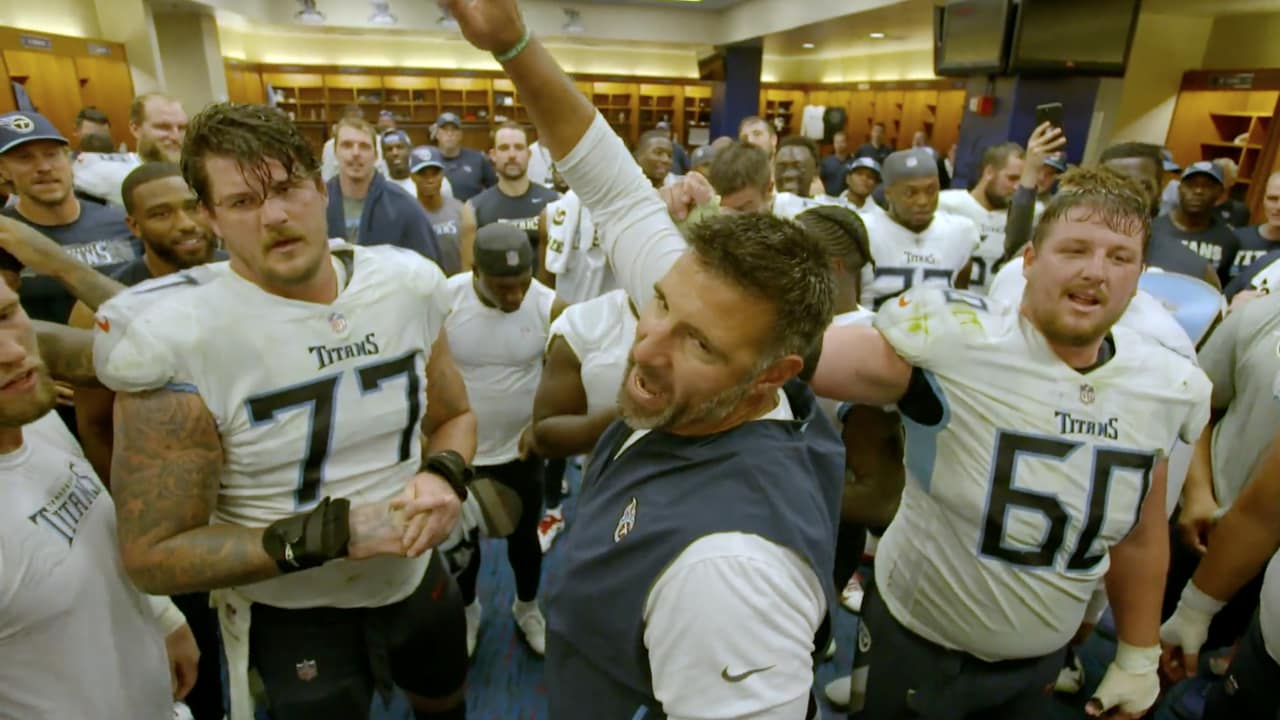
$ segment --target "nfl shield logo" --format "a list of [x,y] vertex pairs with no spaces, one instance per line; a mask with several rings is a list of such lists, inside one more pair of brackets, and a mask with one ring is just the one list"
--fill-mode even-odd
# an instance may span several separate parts
[[1091,404],[1095,401],[1096,397],[1094,388],[1091,385],[1085,384],[1080,386],[1080,399],[1083,404]]
[[305,660],[295,664],[297,676],[300,680],[308,682],[316,678],[318,673],[316,660]]
[[335,313],[330,315],[329,320],[331,327],[335,333],[342,334],[346,332],[348,325],[344,316],[340,313]]

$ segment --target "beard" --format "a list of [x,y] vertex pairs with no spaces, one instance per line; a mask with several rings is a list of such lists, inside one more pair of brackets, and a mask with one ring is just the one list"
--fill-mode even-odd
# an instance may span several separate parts
[[636,430],[665,430],[676,426],[698,424],[717,424],[733,411],[750,393],[752,381],[757,372],[751,372],[739,383],[710,398],[694,404],[673,401],[661,410],[651,411],[640,407],[633,402],[626,389],[636,362],[629,358],[623,382],[619,389],[617,400],[620,416],[629,427]]
[[36,385],[28,396],[15,402],[10,402],[0,405],[0,427],[20,427],[40,419],[56,406],[56,393],[53,379],[49,374],[47,368],[42,365],[36,368],[37,377]]
[[204,249],[202,253],[195,255],[181,253],[175,250],[174,243],[154,243],[144,241],[145,252],[152,254],[159,259],[181,270],[186,269],[211,262],[215,252],[215,244],[212,238],[205,236],[204,241]]
[[995,210],[1000,210],[1007,209],[1010,203],[1010,197],[1002,196],[994,192],[992,188],[989,186],[985,189],[984,194],[988,204]]

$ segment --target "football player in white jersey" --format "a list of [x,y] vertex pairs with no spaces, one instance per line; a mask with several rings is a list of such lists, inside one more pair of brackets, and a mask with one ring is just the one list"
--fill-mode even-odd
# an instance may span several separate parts
[[1005,231],[1010,202],[1022,176],[1024,161],[1024,150],[1017,142],[1004,142],[987,148],[983,153],[979,167],[980,178],[972,190],[956,189],[943,190],[938,197],[938,210],[969,218],[979,227],[980,244],[972,259],[972,269],[968,288],[975,293],[985,295],[999,263],[1005,253]]
[[[589,453],[610,423],[617,418],[617,392],[625,373],[628,352],[636,331],[637,310],[624,290],[618,289],[587,301],[570,306],[551,325],[542,371],[533,405],[533,434],[539,453],[549,458],[564,458]],[[566,525],[563,509],[549,500],[547,509],[538,525],[538,536],[543,552],[547,553]]]
[[874,647],[865,712],[868,719],[898,717],[910,707],[925,717],[1034,717],[1060,667],[1063,648],[1079,628],[1095,585],[1104,576],[1118,628],[1118,654],[1086,709],[1092,716],[1116,709],[1124,718],[1143,715],[1158,696],[1159,615],[1169,549],[1165,510],[1166,456],[1176,438],[1193,443],[1208,420],[1209,383],[1193,361],[1115,325],[1137,289],[1149,222],[1141,190],[1111,172],[1078,170],[1047,208],[1025,257],[1027,284],[1020,308],[1011,308],[944,287],[913,291],[884,306],[874,329],[847,327],[829,330],[813,383],[819,393],[852,401],[899,404],[907,430],[907,482],[900,508],[879,549],[874,592],[863,609]]
[[872,195],[881,181],[881,165],[871,157],[861,157],[853,160],[846,165],[845,176],[846,189],[839,199],[841,204],[855,211],[863,218],[873,214],[883,215],[885,211],[875,201]]
[[877,310],[884,301],[916,286],[933,285],[967,288],[971,272],[970,259],[980,242],[977,226],[966,218],[938,212],[939,181],[935,157],[926,150],[912,149],[892,153],[882,167],[889,213],[865,217],[875,267],[865,269],[863,275],[862,304]]
[[817,147],[813,140],[800,136],[790,136],[779,143],[773,162],[773,173],[776,191],[772,203],[772,214],[783,219],[793,219],[802,212],[813,207],[836,204],[837,200],[824,195],[813,195],[815,182],[818,178]]
[[[538,655],[545,654],[545,621],[538,604],[542,554],[537,534],[543,497],[544,459],[535,452],[531,428],[532,409],[551,321],[565,308],[553,290],[532,278],[533,251],[523,230],[502,222],[481,227],[476,234],[472,272],[456,275],[448,281],[449,305],[445,325],[451,339],[455,362],[464,379],[477,424],[476,472],[518,492],[523,512],[514,532],[507,539],[508,559],[516,579],[516,593],[512,614],[530,648]],[[468,653],[473,653],[482,615],[475,588],[481,564],[481,549],[476,545],[458,579],[466,609]]]
[[330,248],[325,222],[326,195],[312,147],[292,123],[266,105],[211,104],[193,120],[184,143],[183,172],[215,231],[225,241],[231,262],[198,267],[136,286],[100,308],[94,350],[98,376],[117,393],[113,477],[124,566],[138,587],[153,594],[213,590],[226,646],[232,720],[252,717],[246,667],[253,665],[261,677],[272,718],[367,717],[374,690],[405,689],[418,718],[462,718],[466,659],[465,624],[460,594],[432,547],[447,535],[457,519],[475,445],[475,423],[442,326],[447,309],[446,278],[437,266],[412,253],[389,247]]

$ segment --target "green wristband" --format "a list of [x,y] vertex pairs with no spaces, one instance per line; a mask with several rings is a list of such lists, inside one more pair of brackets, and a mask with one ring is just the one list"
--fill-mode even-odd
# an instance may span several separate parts
[[525,50],[531,38],[531,32],[526,28],[520,40],[510,49],[502,53],[495,53],[494,56],[499,63],[506,63],[513,59]]

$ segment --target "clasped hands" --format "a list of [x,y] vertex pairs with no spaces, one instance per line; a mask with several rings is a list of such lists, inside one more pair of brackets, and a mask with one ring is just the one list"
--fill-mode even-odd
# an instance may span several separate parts
[[388,501],[353,505],[348,518],[350,536],[348,546],[348,559],[357,560],[382,555],[417,557],[444,541],[452,531],[460,516],[461,502],[453,489],[445,479],[434,473],[424,471],[414,475],[399,496]]

